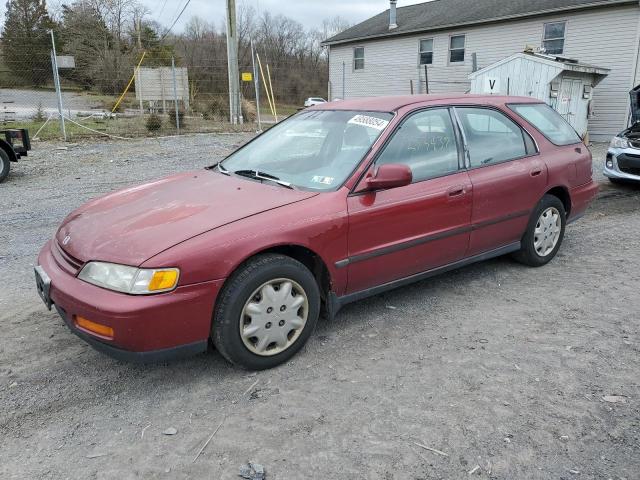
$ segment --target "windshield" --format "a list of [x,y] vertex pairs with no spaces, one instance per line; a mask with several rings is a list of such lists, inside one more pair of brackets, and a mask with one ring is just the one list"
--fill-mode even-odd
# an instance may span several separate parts
[[273,127],[242,148],[231,155],[221,163],[223,169],[230,172],[243,172],[250,171],[259,172],[262,177],[269,176],[297,187],[314,190],[332,190],[338,188],[354,170],[389,123],[392,117],[390,113],[350,111],[308,111],[300,113]]

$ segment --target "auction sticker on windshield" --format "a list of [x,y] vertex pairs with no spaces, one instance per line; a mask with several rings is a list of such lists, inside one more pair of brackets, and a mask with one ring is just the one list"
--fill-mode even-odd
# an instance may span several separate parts
[[359,114],[355,116],[348,121],[349,124],[353,124],[375,129],[381,131],[389,124],[389,121],[375,117],[366,115]]
[[334,178],[333,177],[319,176],[315,176],[312,178],[312,182],[326,185],[330,185],[334,182]]

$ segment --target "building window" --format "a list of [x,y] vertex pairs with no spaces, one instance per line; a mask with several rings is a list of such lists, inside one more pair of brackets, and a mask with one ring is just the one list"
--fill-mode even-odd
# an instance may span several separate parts
[[565,37],[566,22],[558,22],[556,23],[548,23],[544,25],[543,42],[543,47],[546,53],[552,55],[559,55],[563,54]]
[[449,59],[450,63],[455,63],[464,62],[465,58],[465,45],[466,39],[465,35],[459,35],[455,36],[450,36],[450,55]]
[[433,39],[426,39],[420,40],[419,53],[419,57],[420,65],[431,65],[433,62]]
[[354,50],[354,70],[362,70],[364,69],[365,61],[365,51],[364,47],[355,47]]

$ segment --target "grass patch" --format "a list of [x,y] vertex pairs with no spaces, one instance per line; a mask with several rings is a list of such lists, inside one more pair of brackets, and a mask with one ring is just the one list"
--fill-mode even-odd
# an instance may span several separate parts
[[[84,120],[73,118],[77,123],[96,131],[90,131],[69,121],[65,121],[67,136],[69,141],[85,138],[107,137],[106,135],[129,138],[174,135],[178,133],[175,127],[169,123],[169,115],[161,115],[162,121],[161,128],[151,133],[146,129],[146,121],[149,115],[143,117],[120,117],[106,119],[92,118]],[[213,120],[206,120],[200,117],[195,117],[186,116],[185,125],[180,128],[180,134],[193,133],[209,133],[255,131],[256,127],[255,123],[246,123],[241,126],[234,126],[224,122]],[[51,119],[41,131],[38,136],[38,140],[58,140],[63,139],[58,119]],[[7,128],[28,128],[32,139],[45,122],[25,121],[9,123],[3,127]]]

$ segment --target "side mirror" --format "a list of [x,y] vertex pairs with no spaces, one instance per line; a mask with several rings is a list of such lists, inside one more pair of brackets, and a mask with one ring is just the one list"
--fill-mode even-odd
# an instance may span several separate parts
[[366,190],[372,190],[390,189],[408,185],[412,183],[412,171],[407,165],[399,164],[384,164],[377,168],[373,176],[370,177],[365,180]]

